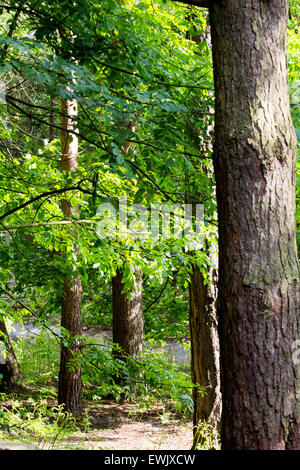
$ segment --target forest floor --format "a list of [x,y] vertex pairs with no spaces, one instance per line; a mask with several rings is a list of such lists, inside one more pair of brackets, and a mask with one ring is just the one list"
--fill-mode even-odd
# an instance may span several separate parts
[[91,425],[89,430],[79,432],[71,437],[64,440],[60,443],[60,448],[69,449],[77,448],[91,450],[190,450],[192,443],[192,422],[191,417],[187,418],[183,418],[175,413],[165,412],[163,408],[157,406],[145,411],[141,412],[137,406],[129,404],[117,404],[114,402],[104,402],[99,406],[89,405],[89,414],[91,421]]
[[[70,434],[64,432],[55,439],[46,436],[37,439],[29,432],[28,437],[20,440],[43,450],[70,450],[74,449],[85,450],[190,450],[192,445],[192,416],[180,414],[174,408],[157,403],[148,408],[142,408],[136,403],[102,400],[98,402],[85,400],[85,404],[83,424]],[[170,339],[163,348],[178,362],[189,363],[189,356],[183,347]],[[35,336],[40,332],[37,328],[29,324],[26,328],[16,325],[13,333],[14,339],[26,336]],[[90,338],[94,338],[100,342],[106,337],[110,338],[111,332],[104,332],[98,327],[84,328],[84,335]],[[23,407],[39,391],[27,386],[18,394],[19,406]],[[0,406],[10,410],[14,405],[9,399],[0,402]],[[56,401],[47,399],[47,407],[56,407]]]
[[[106,400],[98,403],[85,401],[84,417],[81,424],[76,426],[76,430],[71,433],[64,433],[63,428],[60,436],[51,437],[46,435],[38,437],[28,429],[28,433],[22,436],[13,436],[8,433],[4,433],[6,441],[0,440],[0,450],[10,445],[12,450],[28,450],[32,449],[41,450],[190,450],[192,445],[192,417],[179,414],[175,411],[166,410],[163,405],[155,405],[146,410],[141,410],[136,404],[126,403],[117,403],[113,401]],[[8,399],[0,402],[0,408],[13,409],[13,403]],[[19,407],[27,407],[33,403],[27,398],[19,401]],[[56,407],[56,401],[48,400],[48,407]]]

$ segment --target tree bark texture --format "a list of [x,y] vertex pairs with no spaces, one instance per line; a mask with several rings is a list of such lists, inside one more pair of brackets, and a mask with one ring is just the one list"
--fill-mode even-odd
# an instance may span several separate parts
[[223,449],[300,449],[299,368],[292,356],[294,342],[300,338],[299,323],[299,269],[297,259],[295,211],[295,135],[290,116],[286,56],[286,28],[288,9],[288,0],[219,0],[210,8],[215,86],[215,127],[214,164],[216,180],[219,224],[219,295],[218,308],[223,406],[221,441]]
[[[143,351],[144,335],[144,318],[142,300],[143,287],[142,282],[142,273],[140,269],[136,267],[135,274],[136,289],[129,292],[123,292],[124,288],[123,280],[123,274],[121,270],[117,268],[116,275],[112,279],[112,297],[113,329],[113,342],[119,345],[121,351],[115,351],[115,356],[126,362],[127,358],[137,356]],[[121,123],[135,133],[138,125],[134,122],[129,120],[125,120]],[[128,155],[131,149],[131,142],[125,141],[121,148],[122,155]]]
[[204,421],[208,423],[218,430],[220,429],[220,424],[222,404],[220,385],[219,344],[216,307],[217,291],[216,287],[217,281],[217,274],[214,268],[208,269],[207,276],[210,282],[205,285],[203,276],[198,266],[194,264],[189,286],[190,308],[189,316],[191,339],[191,367],[193,384],[200,386],[204,389],[205,393],[204,397],[196,386],[193,390],[194,411],[193,420],[193,447],[196,448],[198,444],[202,444],[199,429],[199,424]]
[[76,277],[75,281],[66,281],[64,285],[62,303],[62,309],[61,326],[66,329],[70,337],[69,344],[65,345],[62,341],[61,348],[60,366],[59,377],[59,382],[58,403],[63,404],[66,410],[74,414],[81,414],[82,410],[82,389],[81,370],[76,363],[72,368],[72,361],[74,357],[79,354],[80,340],[74,337],[82,334],[81,311],[81,298],[82,290],[80,277]]
[[[61,351],[59,379],[58,404],[64,404],[67,411],[77,414],[81,414],[82,410],[82,390],[81,369],[75,363],[75,367],[70,367],[73,357],[79,353],[79,340],[74,338],[74,336],[82,336],[81,303],[82,289],[80,276],[75,279],[70,279],[65,281],[63,289],[61,316],[61,326],[68,331],[70,338],[69,344],[65,347],[64,340],[61,345]],[[62,114],[61,123],[61,141],[62,153],[61,164],[62,170],[69,171],[75,171],[78,165],[78,141],[77,136],[69,133],[74,129],[75,123],[75,119],[77,115],[77,105],[76,101],[66,100],[61,100],[61,107]],[[67,200],[62,200],[62,209],[66,218],[70,217],[73,209],[71,203]]]
[[[189,317],[191,344],[191,368],[192,382],[196,386],[193,390],[194,411],[193,416],[193,449],[204,443],[201,426],[203,422],[207,423],[217,431],[220,431],[222,403],[220,384],[219,342],[216,306],[217,296],[217,286],[218,276],[216,268],[207,265],[206,270],[207,279],[205,279],[198,265],[193,264],[189,285]],[[214,126],[207,121],[205,125],[207,129],[207,135],[199,134],[199,130],[191,129],[186,125],[186,135],[199,152],[199,156],[208,155],[212,150],[212,140],[209,135]],[[185,197],[187,203],[197,204],[201,201],[214,196],[213,192],[209,193],[204,188],[200,189],[192,194],[187,192]],[[192,161],[193,167],[198,171],[212,177],[213,171],[212,164],[209,170],[201,158],[189,157]],[[187,38],[199,44],[203,40],[211,43],[209,30],[205,30],[187,34]],[[217,253],[204,242],[203,250],[214,266],[218,265]],[[197,13],[194,12],[186,18],[190,21]],[[199,385],[204,390],[205,396],[199,391]]]
[[136,271],[136,290],[130,291],[130,299],[128,296],[128,292],[123,292],[124,286],[122,281],[123,277],[122,271],[118,269],[115,276],[112,279],[113,314],[113,342],[119,345],[122,352],[117,354],[121,358],[126,361],[127,356],[137,356],[143,351],[144,331],[144,320],[142,304],[142,273],[138,268]]

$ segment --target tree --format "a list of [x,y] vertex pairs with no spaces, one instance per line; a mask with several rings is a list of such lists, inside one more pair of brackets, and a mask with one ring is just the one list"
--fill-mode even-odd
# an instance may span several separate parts
[[137,356],[142,352],[144,339],[144,321],[142,305],[142,274],[140,269],[136,269],[135,276],[135,286],[128,292],[125,288],[123,281],[123,273],[119,268],[112,280],[113,316],[113,342],[119,345],[120,349],[116,354],[119,358],[126,361],[128,356]]
[[[80,367],[76,362],[76,355],[79,351],[79,338],[82,334],[81,304],[82,288],[80,276],[78,276],[74,279],[67,279],[64,283],[62,296],[61,325],[69,336],[66,346],[64,338],[61,345],[61,351],[59,377],[58,399],[58,403],[64,405],[67,410],[75,414],[80,414],[82,411],[82,388],[81,371]],[[61,137],[62,155],[61,164],[62,170],[68,171],[72,171],[76,170],[78,163],[78,141],[77,136],[73,134],[69,134],[70,130],[74,129],[75,119],[77,115],[77,104],[75,100],[66,99],[61,101],[61,109],[62,113],[61,120]],[[66,218],[70,218],[72,211],[72,206],[70,201],[64,199],[62,202],[62,209]]]
[[[125,361],[130,356],[135,356],[139,354],[143,351],[144,341],[144,320],[142,298],[143,293],[142,274],[141,269],[136,266],[134,276],[134,287],[128,291],[125,287],[123,279],[123,273],[126,269],[126,265],[123,263],[123,270],[117,269],[116,274],[112,279],[112,299],[113,321],[113,342],[119,346],[120,350],[115,355]],[[125,140],[121,150],[123,156],[127,155],[131,150],[131,146],[130,142]],[[122,123],[134,133],[137,127],[135,123],[128,120]],[[124,209],[127,211],[127,207]]]
[[20,375],[19,371],[19,367],[8,333],[5,323],[4,318],[0,317],[0,345],[1,349],[0,364],[0,373],[2,377],[0,377],[0,391],[5,391],[13,389],[17,379]]
[[293,344],[299,337],[299,270],[297,260],[295,212],[295,135],[290,116],[286,58],[286,25],[288,13],[288,0],[259,1],[254,4],[243,0],[230,0],[226,2],[187,2],[209,7],[212,34],[215,92],[215,124],[214,165],[216,181],[219,225],[219,280],[218,307],[223,407],[221,440],[223,449],[300,449],[299,378],[299,366],[292,361]]
[[[192,268],[192,272],[190,276],[189,293],[189,307],[190,305],[189,317],[191,337],[191,367],[193,384],[195,385],[193,392],[194,410],[193,421],[194,447],[201,443],[201,422],[205,421],[219,431],[222,405],[220,386],[219,345],[216,305],[217,294],[216,290],[217,282],[217,274],[214,266],[207,266],[206,279],[203,275],[199,266],[195,263]],[[199,384],[205,392],[204,396],[198,389]],[[208,255],[212,260],[212,250]]]
[[[192,268],[189,285],[189,319],[191,343],[191,373],[194,386],[193,391],[194,412],[193,417],[193,448],[203,444],[202,424],[209,424],[216,432],[220,431],[222,404],[220,385],[220,368],[218,327],[217,314],[217,285],[218,275],[217,271],[218,259],[216,251],[216,243],[209,244],[209,240],[205,239],[201,251],[207,258],[208,263],[203,266],[199,266],[196,261],[192,261]],[[205,176],[202,187],[198,184],[191,195],[190,191],[186,195],[187,202],[196,204],[204,200],[212,201],[215,197],[213,177],[212,163],[207,167],[199,158],[193,157],[192,161],[195,171]],[[190,143],[201,156],[211,154],[212,141],[211,137],[213,128],[209,114],[203,118],[201,129],[195,129],[191,126],[189,120],[186,130],[186,137]],[[187,37],[198,44],[202,41],[210,42],[209,28],[203,31],[194,30],[193,34],[189,33]],[[194,12],[186,19],[191,20],[196,16]],[[197,122],[197,112],[193,119]],[[204,390],[204,394],[199,390],[199,386]]]

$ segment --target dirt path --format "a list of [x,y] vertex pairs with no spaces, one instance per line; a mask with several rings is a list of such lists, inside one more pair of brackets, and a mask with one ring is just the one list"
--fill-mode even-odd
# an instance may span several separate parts
[[191,416],[187,419],[168,412],[164,412],[163,408],[158,407],[154,407],[149,410],[142,412],[134,405],[126,404],[117,404],[113,402],[108,402],[93,407],[93,404],[89,409],[89,413],[91,417],[91,423],[90,430],[85,432],[81,432],[69,439],[65,440],[60,444],[60,448],[71,449],[78,448],[92,450],[190,450],[192,443],[192,425]]

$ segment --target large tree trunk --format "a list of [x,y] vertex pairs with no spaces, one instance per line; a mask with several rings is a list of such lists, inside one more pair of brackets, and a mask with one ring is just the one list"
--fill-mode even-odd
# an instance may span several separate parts
[[[196,386],[193,391],[194,410],[193,421],[193,449],[202,444],[201,424],[203,421],[211,425],[214,429],[219,430],[220,426],[222,403],[220,387],[219,344],[217,325],[216,305],[217,291],[216,287],[217,277],[217,273],[213,267],[209,268],[207,275],[209,282],[205,284],[204,278],[198,266],[193,264],[193,271],[190,278],[189,290],[190,296],[189,304],[190,308],[189,316],[191,340],[191,361],[192,381]],[[205,393],[204,397],[197,387],[204,388]]]
[[[70,340],[67,347],[62,340],[59,379],[58,403],[64,405],[67,411],[77,414],[82,413],[82,390],[81,369],[75,362],[75,367],[70,367],[74,356],[78,355],[79,347],[78,339],[72,339],[76,336],[82,336],[81,303],[81,294],[82,290],[80,276],[75,279],[69,279],[65,281],[63,289],[61,316],[61,325],[70,335]],[[62,170],[73,171],[77,168],[78,162],[78,138],[73,134],[67,132],[74,130],[74,120],[77,114],[77,105],[75,101],[67,100],[62,100],[61,105],[62,116],[61,121]],[[65,217],[70,217],[73,208],[68,200],[62,200],[62,207]]]
[[19,366],[11,343],[5,323],[4,319],[0,317],[0,332],[4,334],[0,336],[0,373],[2,377],[0,379],[0,391],[10,391],[14,388],[16,381],[20,374],[19,370]]
[[118,269],[115,276],[112,279],[113,316],[113,342],[119,345],[121,351],[116,353],[118,357],[123,359],[125,361],[128,356],[137,356],[143,351],[144,333],[144,320],[142,304],[142,273],[138,268],[136,271],[136,282],[137,288],[129,292],[123,292],[124,288],[122,271]]
[[286,26],[288,11],[288,0],[259,0],[252,2],[245,0],[212,1],[210,16],[212,35],[215,87],[215,134],[214,159],[219,219],[219,299],[218,308],[221,360],[221,376],[223,403],[222,430],[222,449],[300,449],[299,366],[292,361],[294,342],[300,338],[299,323],[299,269],[297,264],[295,210],[295,135],[290,117],[286,57]]

